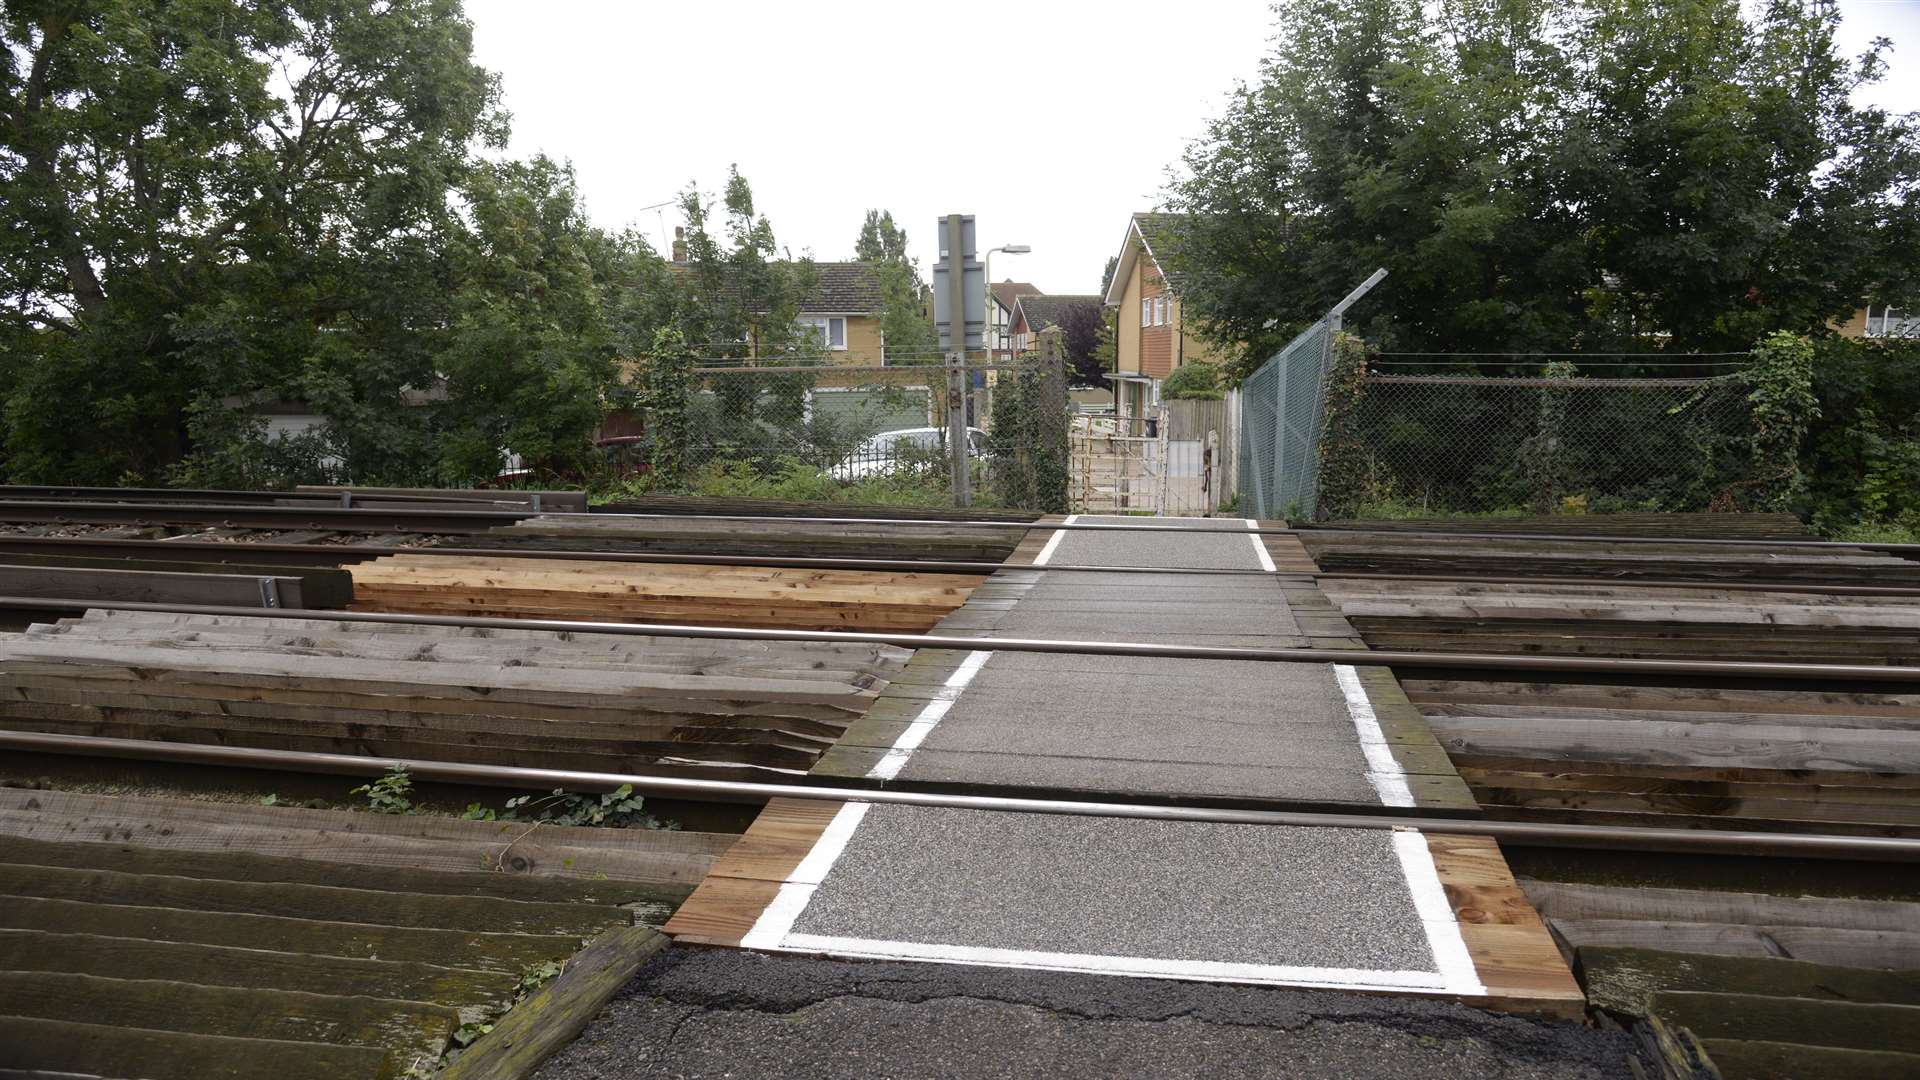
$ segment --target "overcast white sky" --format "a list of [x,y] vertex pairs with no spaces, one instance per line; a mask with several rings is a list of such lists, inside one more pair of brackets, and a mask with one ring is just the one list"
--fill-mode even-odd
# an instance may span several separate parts
[[[1030,281],[1051,293],[1094,292],[1107,256],[1117,253],[1129,212],[1151,209],[1169,168],[1236,80],[1254,77],[1273,22],[1267,5],[1249,0],[1189,0],[1177,5],[1111,0],[1096,4],[1043,0],[934,5],[903,0],[817,0],[809,4],[715,0],[694,4],[597,0],[467,0],[479,62],[502,75],[516,156],[542,152],[573,161],[589,215],[603,226],[636,225],[663,249],[661,212],[643,208],[672,199],[690,183],[717,194],[729,163],[738,163],[783,246],[824,260],[849,258],[866,208],[888,209],[907,230],[923,270],[934,257],[934,220],[949,209],[977,214],[981,247],[1029,243],[1032,255],[994,257],[993,278]],[[1892,111],[1920,111],[1920,0],[1842,0],[1844,48],[1854,54],[1876,35],[1896,42],[1889,79],[1866,97]],[[663,225],[669,236],[677,215],[667,206]]]

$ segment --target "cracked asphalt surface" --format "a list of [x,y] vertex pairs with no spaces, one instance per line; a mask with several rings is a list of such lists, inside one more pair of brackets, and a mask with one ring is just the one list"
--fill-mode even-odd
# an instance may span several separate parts
[[1565,1022],[1530,1021],[1429,1000],[941,965],[844,961],[675,946],[651,960],[582,1035],[537,1071],[537,1080],[611,1080],[615,1078],[868,1078],[1323,1077],[1341,1080],[1492,1077],[1531,1080],[1630,1077],[1631,1039]]

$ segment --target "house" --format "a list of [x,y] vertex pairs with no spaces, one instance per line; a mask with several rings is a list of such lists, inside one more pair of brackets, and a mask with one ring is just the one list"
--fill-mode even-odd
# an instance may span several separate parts
[[1098,310],[1104,299],[1098,295],[1052,294],[1034,293],[1022,296],[1016,299],[1010,327],[1009,338],[1012,352],[1016,355],[1031,351],[1036,347],[1035,340],[1038,334],[1050,326],[1059,325],[1064,312],[1075,306],[1085,306]]
[[849,364],[880,365],[886,361],[881,321],[885,300],[877,266],[862,262],[821,262],[814,264],[817,279],[800,307],[798,322],[814,327],[833,361]]
[[1015,303],[1023,296],[1040,294],[1040,290],[1030,283],[1017,283],[1010,280],[991,284],[989,292],[987,341],[993,362],[1011,361],[1017,354],[1010,339]]
[[1197,362],[1213,362],[1222,358],[1183,323],[1179,293],[1181,282],[1178,272],[1166,270],[1161,261],[1176,241],[1174,230],[1178,215],[1159,213],[1134,213],[1129,219],[1114,274],[1102,302],[1108,307],[1118,308],[1115,369],[1108,377],[1113,380],[1116,414],[1121,417],[1143,417],[1158,404],[1160,383],[1181,366]]
[[[798,309],[797,323],[813,328],[832,362],[853,365],[884,365],[885,353],[881,322],[885,297],[878,266],[871,262],[813,262],[814,283]],[[672,266],[679,270],[687,267],[687,252],[683,229],[677,229],[672,248]]]
[[1854,313],[1846,322],[1834,324],[1834,328],[1843,336],[1857,338],[1909,338],[1920,337],[1920,315],[1888,305],[1874,305],[1870,304]]

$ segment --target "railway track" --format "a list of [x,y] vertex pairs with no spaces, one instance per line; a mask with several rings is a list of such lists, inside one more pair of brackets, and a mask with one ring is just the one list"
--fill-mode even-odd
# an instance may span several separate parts
[[[1283,569],[1143,566],[1067,557],[1043,572],[1087,595],[1177,574],[1260,589],[1277,576],[1299,611],[1306,647],[1262,648],[969,633],[796,629],[800,610],[884,610],[880,592],[831,599],[832,579],[783,578],[789,612],[741,600],[713,625],[606,621],[609,581],[644,581],[662,611],[697,569],[874,576],[864,588],[903,590],[929,575],[963,601],[991,571],[1034,561],[1046,536],[1149,536],[1165,526],[1112,531],[1097,524],[773,519],[547,514],[530,510],[327,508],[323,535],[276,541],[308,507],[259,506],[254,532],[207,538],[234,506],[165,506],[172,539],[99,536],[130,522],[92,522],[93,536],[0,536],[0,563],[86,570],[186,562],[189,578],[345,574],[380,563],[486,569],[460,600],[432,613],[247,606],[79,595],[5,596],[0,610],[67,629],[0,636],[0,781],[0,819],[0,893],[27,889],[32,926],[0,922],[0,971],[35,971],[46,1013],[6,1020],[47,1070],[123,1048],[98,1027],[160,1025],[153,1002],[169,995],[188,1004],[168,1038],[141,1036],[140,1051],[187,1074],[210,1053],[286,1054],[289,1028],[242,1024],[241,989],[274,993],[273,1009],[367,979],[401,1003],[379,1017],[322,1011],[309,1019],[343,1035],[312,1059],[340,1075],[422,1056],[529,989],[490,948],[634,955],[656,945],[650,928],[725,856],[756,805],[771,799],[1216,824],[1288,829],[1401,828],[1496,837],[1525,898],[1552,930],[1597,1016],[1633,1027],[1670,1075],[1709,1059],[1727,1076],[1762,1075],[1770,1052],[1808,1076],[1909,1066],[1900,1043],[1851,1035],[1918,1004],[1920,883],[1909,861],[1920,842],[1920,609],[1904,550],[1780,542],[1781,522],[1750,522],[1741,544],[1641,535],[1633,542],[1505,530],[1500,544],[1394,531],[1247,529]],[[908,649],[923,657],[989,652],[1152,664],[1343,665],[1367,671],[1383,724],[1417,726],[1470,794],[1464,809],[1356,813],[1340,805],[927,781],[847,782],[810,769],[873,700],[885,700]],[[557,788],[595,793],[629,784],[685,828],[617,832],[638,863],[608,870],[604,830],[346,812],[345,789],[376,779],[398,758],[444,808]],[[769,710],[716,685],[724,716],[675,670],[641,674],[656,735],[629,728],[614,746],[583,699],[567,732],[522,730],[497,690],[478,709],[460,687],[512,683],[543,714],[599,689],[579,673],[666,655],[709,678],[761,680],[784,654],[794,672],[844,671],[842,707],[811,685]],[[417,897],[468,897],[480,923],[537,906],[561,922],[467,929],[457,949],[368,954],[324,926],[326,889],[359,890],[366,910],[419,910]],[[291,961],[224,977],[234,928],[283,934],[252,947],[331,957],[298,986]],[[436,543],[403,546],[364,522],[405,520],[417,527],[487,515],[486,531],[413,533]],[[195,915],[161,925],[126,901],[165,886]],[[369,687],[406,662],[408,706],[370,708]],[[153,979],[109,969],[115,948],[151,958]],[[555,982],[566,1009],[594,1011],[598,990]],[[513,585],[514,560],[532,561],[533,589]],[[421,926],[391,925],[392,940],[425,942]],[[329,808],[259,804],[269,794]],[[107,1002],[92,1024],[74,1002]],[[807,649],[842,657],[820,668]]]

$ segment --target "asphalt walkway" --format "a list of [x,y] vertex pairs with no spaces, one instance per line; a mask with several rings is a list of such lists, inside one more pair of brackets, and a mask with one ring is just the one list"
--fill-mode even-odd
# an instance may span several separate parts
[[670,949],[649,963],[582,1035],[536,1073],[537,1080],[628,1080],[681,1078],[866,1080],[873,1077],[973,1080],[982,1078],[1233,1077],[1311,1077],[1332,1080],[1400,1080],[1407,1077],[1480,1077],[1504,1080],[1628,1080],[1634,1048],[1630,1037],[1565,1021],[1541,1022],[1491,1015],[1464,1006],[1423,1000],[929,964],[847,962],[726,950]]
[[[751,948],[871,958],[1470,996],[1484,993],[1424,838],[1416,833],[1230,825],[849,804],[836,816],[740,943]],[[1367,810],[1415,803],[1352,669],[1318,664],[1107,657],[985,651],[925,653],[884,694],[860,750],[822,760],[890,784],[1146,798],[1207,797],[1253,803],[1311,803]],[[1187,524],[1207,531],[1057,530],[1032,566],[998,571],[939,631],[980,635],[1290,648],[1308,644],[1286,596],[1308,580],[1277,574],[1261,540],[1238,520],[1078,518],[1078,523]],[[1048,564],[1152,568],[1148,573],[1047,570]]]

